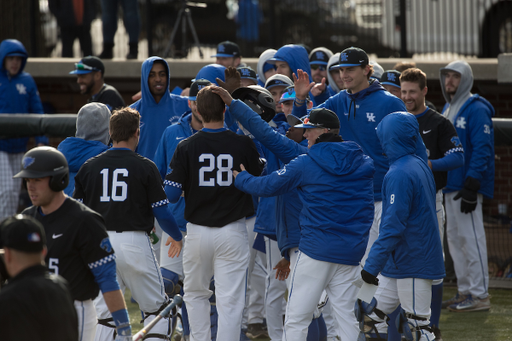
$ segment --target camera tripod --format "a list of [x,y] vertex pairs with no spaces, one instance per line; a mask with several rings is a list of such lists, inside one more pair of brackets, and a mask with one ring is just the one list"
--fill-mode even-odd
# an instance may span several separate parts
[[[181,20],[182,41],[183,55],[187,55],[186,51],[188,48],[186,40],[187,38],[187,23],[191,31],[194,41],[194,45],[198,47],[201,60],[203,57],[203,53],[201,49],[198,37],[193,23],[191,14],[189,6],[206,7],[206,4],[202,3],[190,3],[182,0],[182,5],[178,13],[176,21],[174,25],[172,34],[170,39],[167,45],[162,57],[165,58],[167,57],[172,46],[177,33],[179,23]],[[171,57],[175,58],[175,53],[174,50]]]

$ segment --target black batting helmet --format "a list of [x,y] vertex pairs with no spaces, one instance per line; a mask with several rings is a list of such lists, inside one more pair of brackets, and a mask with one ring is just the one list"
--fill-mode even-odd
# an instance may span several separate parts
[[37,147],[32,149],[25,154],[22,160],[22,170],[13,177],[18,178],[39,178],[50,177],[49,185],[51,190],[58,192],[66,188],[69,181],[69,170],[67,161],[65,157],[61,152],[54,148],[45,146],[43,147]]
[[266,89],[260,86],[254,85],[250,85],[252,86],[239,88],[233,91],[232,96],[234,99],[238,99],[242,101],[250,107],[254,111],[261,116],[262,119],[268,122],[275,116],[275,103],[273,98],[270,92]]

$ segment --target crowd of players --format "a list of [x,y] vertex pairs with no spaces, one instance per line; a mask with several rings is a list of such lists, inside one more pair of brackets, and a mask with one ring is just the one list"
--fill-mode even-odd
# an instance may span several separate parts
[[[401,64],[386,72],[360,48],[352,47],[335,54],[322,46],[309,52],[302,45],[288,45],[261,53],[256,71],[242,64],[238,46],[230,41],[218,44],[216,61],[200,70],[189,88],[179,95],[170,93],[168,61],[153,56],[142,63],[141,91],[137,101],[127,108],[117,90],[103,82],[104,64],[97,57],[84,57],[74,69],[81,92],[92,96],[78,114],[76,136],[65,139],[57,148],[41,147],[19,153],[26,141],[0,140],[0,157],[11,165],[2,182],[23,179],[33,206],[1,223],[0,244],[5,250],[6,277],[13,277],[0,293],[0,303],[27,313],[74,304],[66,318],[77,328],[69,328],[57,339],[82,340],[131,340],[131,327],[123,296],[124,288],[129,288],[147,326],[178,292],[184,296],[176,335],[185,340],[241,340],[266,336],[273,340],[399,340],[401,334],[408,340],[440,340],[439,319],[442,307],[457,312],[489,310],[487,259],[481,200],[493,195],[494,164],[492,106],[480,96],[471,94],[473,79],[470,65],[456,60],[440,70],[441,85],[446,102],[441,115],[427,100],[426,74],[412,65]],[[19,77],[32,80],[23,70],[27,53],[19,42],[12,40],[1,43],[2,76],[12,83]],[[13,293],[16,283],[45,283],[46,291],[66,291],[56,274],[66,278],[71,295],[63,294],[55,303],[35,297],[32,306]],[[458,295],[442,303],[444,223],[458,281]],[[0,326],[19,339],[42,331],[13,329],[17,315],[1,308]],[[172,330],[169,319],[161,319],[151,331],[148,340],[168,339]],[[25,108],[3,105],[2,112],[41,112],[29,99]],[[369,303],[357,298],[360,285],[377,287]],[[47,333],[55,332],[62,316],[45,313],[45,323],[57,327]],[[2,219],[13,215],[4,206]],[[154,230],[160,241],[149,238]],[[44,258],[48,271],[39,266]]]

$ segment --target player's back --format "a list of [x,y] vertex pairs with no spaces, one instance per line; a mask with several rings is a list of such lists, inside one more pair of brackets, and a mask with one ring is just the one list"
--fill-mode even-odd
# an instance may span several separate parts
[[240,170],[240,164],[244,165],[250,174],[257,175],[261,172],[258,152],[253,142],[249,137],[236,134],[228,130],[223,129],[217,132],[204,129],[181,142],[178,146],[171,162],[171,172],[166,177],[166,184],[171,186],[179,184],[185,193],[185,219],[195,224],[213,227],[221,227],[240,219],[254,214],[254,210],[251,196],[235,188],[232,169]]
[[156,167],[152,161],[126,148],[114,148],[88,160],[82,167],[76,177],[76,183],[74,197],[82,200],[87,206],[103,215],[108,231],[150,231],[154,223],[154,218],[151,207],[157,205],[161,201],[167,203],[167,199],[160,194],[162,185],[160,176]]

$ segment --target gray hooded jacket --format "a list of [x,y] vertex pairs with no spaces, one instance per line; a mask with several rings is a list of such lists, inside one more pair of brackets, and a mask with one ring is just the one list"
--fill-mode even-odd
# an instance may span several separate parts
[[[471,67],[467,62],[459,60],[450,63],[445,67],[440,69],[440,81],[443,95],[446,101],[449,105],[443,114],[454,124],[455,124],[454,120],[462,106],[472,95],[470,91],[473,85],[473,75]],[[445,78],[444,71],[453,71],[458,72],[461,76],[460,84],[453,98],[447,94],[445,86]]]

